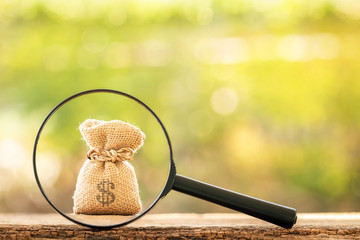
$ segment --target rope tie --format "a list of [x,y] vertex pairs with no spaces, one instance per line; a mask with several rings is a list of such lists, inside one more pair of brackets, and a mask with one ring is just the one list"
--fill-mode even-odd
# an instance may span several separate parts
[[100,150],[95,148],[90,150],[89,150],[87,154],[87,158],[90,160],[103,161],[107,161],[115,163],[117,161],[129,161],[133,160],[133,156],[134,152],[132,148],[122,148],[118,150],[110,149],[112,150]]

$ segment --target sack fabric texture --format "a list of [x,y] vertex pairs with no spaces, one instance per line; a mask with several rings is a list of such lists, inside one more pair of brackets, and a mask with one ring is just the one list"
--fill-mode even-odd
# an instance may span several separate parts
[[79,173],[73,198],[74,202],[73,212],[76,214],[133,215],[141,211],[142,208],[137,180],[133,166],[128,162],[133,159],[133,155],[143,144],[145,137],[144,133],[138,128],[127,123],[118,120],[108,121],[104,121],[89,119],[80,125],[80,131],[90,150],[87,155],[88,158],[83,165]]

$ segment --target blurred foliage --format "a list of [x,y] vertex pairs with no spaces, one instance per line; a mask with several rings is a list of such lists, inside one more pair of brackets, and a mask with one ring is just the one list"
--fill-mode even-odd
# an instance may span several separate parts
[[[237,191],[295,207],[300,211],[359,211],[360,185],[359,165],[360,151],[360,57],[360,3],[356,1],[327,0],[307,2],[297,0],[255,1],[142,1],[84,1],[0,0],[0,123],[2,127],[0,134],[0,149],[3,155],[0,161],[0,212],[21,211],[51,211],[37,189],[31,168],[31,149],[36,132],[46,114],[60,101],[78,91],[95,88],[112,88],[135,95],[149,105],[163,121],[171,136],[178,173]],[[154,212],[221,212],[227,209],[176,193],[172,193],[157,205]],[[70,155],[80,157],[79,149],[84,147],[80,141],[68,141],[69,137],[80,138],[78,130],[65,124],[57,134],[57,145],[67,149]],[[78,124],[76,114],[87,113],[80,107],[65,115],[58,122]],[[66,169],[60,169],[54,177],[54,184],[67,181]],[[54,165],[53,169],[61,168],[61,164]]]

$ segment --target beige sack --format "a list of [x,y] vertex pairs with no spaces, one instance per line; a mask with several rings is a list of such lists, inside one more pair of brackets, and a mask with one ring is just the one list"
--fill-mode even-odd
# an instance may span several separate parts
[[138,213],[142,208],[139,194],[138,185],[134,169],[128,161],[132,160],[133,154],[142,146],[145,136],[141,130],[127,123],[117,120],[107,122],[97,120],[89,119],[80,125],[80,130],[88,146],[91,148],[87,155],[87,159],[81,169],[77,181],[75,192],[73,197],[74,201],[74,205],[73,210],[75,214],[110,214],[129,215]]

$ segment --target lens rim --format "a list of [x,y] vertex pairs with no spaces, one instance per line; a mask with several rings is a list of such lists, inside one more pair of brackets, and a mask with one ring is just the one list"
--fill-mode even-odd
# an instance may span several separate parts
[[[49,113],[44,120],[41,125],[37,133],[34,144],[33,151],[33,168],[36,181],[39,188],[44,197],[51,206],[55,210],[64,217],[69,220],[77,224],[87,227],[101,229],[105,230],[126,225],[138,219],[143,216],[153,208],[158,201],[162,198],[171,190],[175,180],[176,173],[176,169],[175,164],[173,158],[173,152],[171,143],[170,138],[166,129],[164,125],[159,118],[152,109],[143,102],[137,98],[127,93],[111,89],[92,89],[77,93],[67,98],[54,107]],[[165,135],[168,144],[170,157],[169,175],[165,185],[163,189],[154,202],[142,213],[131,219],[124,222],[118,224],[108,225],[97,225],[85,223],[78,220],[72,218],[57,208],[50,200],[47,196],[40,182],[38,175],[36,164],[36,160],[37,146],[42,132],[48,121],[56,111],[60,109],[64,105],[72,100],[85,95],[93,94],[94,93],[110,93],[120,95],[128,98],[135,101],[146,109],[155,117],[157,121],[160,125]]]

